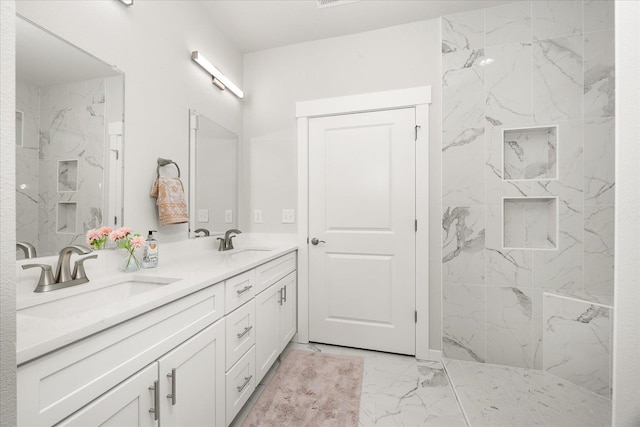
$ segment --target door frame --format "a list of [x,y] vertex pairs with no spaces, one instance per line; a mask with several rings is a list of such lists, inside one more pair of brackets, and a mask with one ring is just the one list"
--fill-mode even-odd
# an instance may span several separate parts
[[[417,130],[416,137],[416,218],[418,225],[416,236],[415,290],[417,317],[415,342],[416,359],[429,359],[429,269],[428,265],[429,255],[429,107],[431,101],[431,86],[417,87],[397,90],[296,102],[296,112],[298,135],[298,264],[298,332],[294,340],[301,343],[308,343],[309,335],[309,170],[308,146],[309,142],[308,127],[310,118],[403,108],[415,108]],[[422,259],[428,262],[417,262]]]

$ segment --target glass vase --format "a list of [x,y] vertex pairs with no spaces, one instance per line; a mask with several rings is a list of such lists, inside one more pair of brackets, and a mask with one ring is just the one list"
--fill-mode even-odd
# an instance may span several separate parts
[[130,251],[125,249],[122,252],[123,256],[122,260],[120,264],[120,270],[124,272],[133,272],[138,271],[141,267],[141,263],[137,255],[135,250]]

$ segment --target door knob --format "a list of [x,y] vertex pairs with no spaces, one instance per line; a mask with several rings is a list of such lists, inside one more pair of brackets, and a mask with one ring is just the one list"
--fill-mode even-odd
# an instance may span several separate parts
[[320,243],[326,243],[326,242],[322,240],[318,240],[318,239],[314,237],[314,238],[311,239],[311,243],[314,245],[318,245]]

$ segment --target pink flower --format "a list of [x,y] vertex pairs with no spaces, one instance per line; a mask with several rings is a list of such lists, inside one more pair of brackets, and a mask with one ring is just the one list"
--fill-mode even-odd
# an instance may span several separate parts
[[140,248],[144,246],[145,242],[144,238],[140,236],[136,236],[131,239],[131,244],[135,249]]
[[100,236],[108,236],[113,230],[109,227],[105,226],[101,228],[97,231],[102,235]]
[[122,233],[122,236],[126,236],[130,234],[133,231],[130,228],[126,227],[122,227],[118,230]]
[[87,243],[91,244],[93,242],[103,237],[99,230],[94,229],[90,229],[92,230],[87,231],[86,236]]
[[124,235],[120,230],[115,230],[110,233],[109,232],[109,236],[110,240],[115,242],[123,238],[124,236]]

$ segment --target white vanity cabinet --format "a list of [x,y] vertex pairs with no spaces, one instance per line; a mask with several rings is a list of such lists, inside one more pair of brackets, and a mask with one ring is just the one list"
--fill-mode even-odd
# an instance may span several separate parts
[[276,282],[260,293],[255,297],[256,311],[256,381],[260,381],[270,368],[296,332],[297,281],[295,270]]
[[[197,335],[200,331],[217,322],[222,325],[221,336],[224,337],[224,323],[220,323],[224,313],[224,286],[214,285],[174,301],[108,329],[44,355],[39,358],[19,366],[17,372],[18,424],[22,426],[50,426],[60,422],[154,362]],[[220,341],[222,354],[220,358],[221,375],[224,376],[224,340]],[[167,386],[160,382],[161,388]]]
[[[264,374],[258,369],[268,369],[296,332],[296,255],[294,251],[205,288],[174,300],[149,311],[42,355],[18,366],[18,426],[151,426],[174,427],[207,425],[215,427],[228,426],[253,392]],[[271,293],[279,295],[260,307],[262,299]],[[261,357],[271,345],[274,349],[266,363]]]
[[64,427],[109,426],[117,427],[134,426],[157,426],[159,417],[163,425],[174,426],[196,426],[211,425],[211,421],[215,420],[214,425],[223,425],[225,412],[224,399],[224,318],[207,328],[125,381],[59,424]]
[[[226,285],[228,294],[233,286],[233,299],[244,298],[238,295],[238,290],[251,295],[251,300],[240,306],[233,300],[231,307],[236,310],[226,315],[227,325],[226,421],[228,426],[248,400],[259,382],[293,336],[296,330],[296,252],[291,252],[259,266],[249,272],[243,274],[244,278],[232,278],[228,280],[232,286]],[[281,300],[272,295],[272,291],[284,289],[285,286],[288,291],[289,304],[285,307]],[[285,290],[277,295],[287,297]]]

